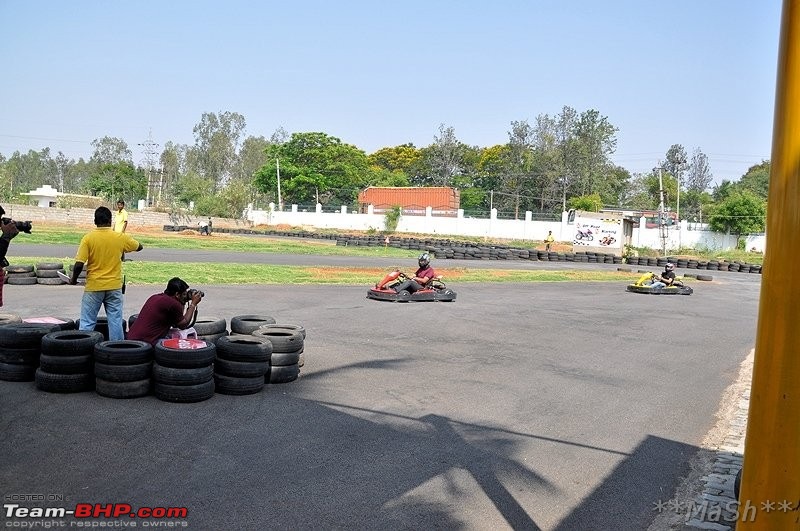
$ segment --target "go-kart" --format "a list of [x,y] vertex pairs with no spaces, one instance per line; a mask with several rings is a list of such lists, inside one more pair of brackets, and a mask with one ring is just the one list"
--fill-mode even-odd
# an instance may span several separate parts
[[396,292],[394,288],[409,278],[402,272],[398,270],[394,270],[386,275],[383,279],[374,286],[369,289],[366,296],[371,299],[383,301],[400,302],[453,302],[456,298],[456,293],[452,290],[446,287],[440,276],[435,277],[422,289],[412,293],[406,290]]
[[672,285],[660,288],[655,288],[647,283],[657,275],[649,272],[640,277],[635,283],[627,286],[626,290],[630,292],[639,293],[661,295],[690,295],[694,292],[692,288],[684,285],[682,281],[675,279]]

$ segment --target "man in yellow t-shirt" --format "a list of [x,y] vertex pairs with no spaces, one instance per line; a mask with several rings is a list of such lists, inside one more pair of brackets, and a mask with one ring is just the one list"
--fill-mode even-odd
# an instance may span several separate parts
[[547,237],[545,238],[546,250],[548,253],[551,249],[552,244],[555,240],[553,234],[552,236],[552,231],[549,231]]
[[[119,233],[125,233],[127,228],[128,222],[128,213],[125,207],[125,201],[121,199],[117,201],[117,212],[114,218],[113,231]],[[123,252],[122,261],[127,260]]]
[[136,252],[142,250],[142,245],[127,234],[112,231],[112,212],[106,207],[99,207],[95,210],[94,219],[96,229],[82,237],[76,256],[76,260],[70,281],[72,285],[77,284],[78,277],[85,265],[87,273],[85,290],[81,302],[80,330],[94,330],[101,305],[104,306],[108,322],[109,340],[124,340],[123,321],[123,297],[122,290],[123,284],[121,258],[125,252]]

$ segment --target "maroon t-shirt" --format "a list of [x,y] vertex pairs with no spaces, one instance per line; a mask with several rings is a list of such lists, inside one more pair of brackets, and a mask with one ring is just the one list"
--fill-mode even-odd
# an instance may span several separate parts
[[414,276],[418,278],[428,277],[429,281],[435,277],[435,273],[432,267],[429,265],[427,266],[418,268]]
[[164,337],[170,328],[176,326],[184,317],[184,306],[173,297],[163,292],[152,296],[147,300],[129,331],[127,339],[144,341],[154,345],[160,339]]

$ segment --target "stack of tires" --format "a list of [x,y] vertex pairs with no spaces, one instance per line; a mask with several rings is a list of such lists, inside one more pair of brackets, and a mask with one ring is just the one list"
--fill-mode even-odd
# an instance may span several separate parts
[[37,279],[37,284],[48,285],[60,285],[65,283],[57,273],[67,274],[65,272],[63,263],[38,263],[36,266],[36,270],[35,274]]
[[304,340],[305,330],[301,327],[295,327],[291,325],[277,325],[273,324],[262,326],[251,333],[254,337],[268,339],[272,346],[269,371],[265,376],[265,382],[273,384],[290,382],[297,379],[300,373],[300,364],[304,349]]
[[94,359],[93,355],[95,345],[102,340],[102,336],[99,332],[67,330],[62,330],[48,333],[41,338],[41,350],[40,365],[35,374],[36,387],[40,390],[48,392],[67,393],[87,391],[92,389],[94,385]]
[[0,322],[0,380],[16,382],[33,381],[40,361],[42,336],[58,329],[58,325],[44,325],[23,323],[19,317],[5,313]]
[[214,366],[214,374],[216,393],[232,395],[244,395],[257,393],[261,391],[265,384],[265,376],[270,368],[270,357],[272,353],[272,346],[270,341],[250,335],[230,335],[218,339],[216,345],[216,360]]
[[264,315],[240,315],[232,317],[230,322],[232,334],[250,335],[254,331],[263,326],[269,324],[275,324],[276,322],[273,317]]
[[198,334],[198,339],[204,340],[209,343],[215,343],[221,337],[228,336],[227,323],[224,318],[212,317],[201,317],[203,318],[198,318],[193,326]]
[[16,265],[14,266],[8,266],[6,269],[5,283],[12,285],[32,285],[37,284],[37,280],[33,265]]
[[137,398],[148,395],[151,389],[151,376],[153,361],[153,346],[143,341],[127,340],[119,341],[101,341],[94,346],[94,359],[95,389],[98,394],[105,397],[119,399]]
[[[212,397],[215,391],[213,362],[216,356],[216,348],[214,344],[203,341],[191,340],[168,340],[161,339],[154,348],[154,356],[155,360],[152,370],[155,396],[163,401],[188,403],[206,400]],[[183,348],[184,345],[190,348]]]

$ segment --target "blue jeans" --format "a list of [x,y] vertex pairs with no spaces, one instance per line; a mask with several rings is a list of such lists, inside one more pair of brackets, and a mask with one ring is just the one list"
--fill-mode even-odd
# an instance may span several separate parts
[[101,305],[104,305],[108,323],[108,339],[112,341],[124,340],[123,319],[123,297],[121,289],[116,290],[84,292],[81,303],[80,330],[94,331],[97,322],[97,318]]
[[658,281],[654,281],[650,286],[652,288],[665,288],[666,286],[666,284],[662,282]]

